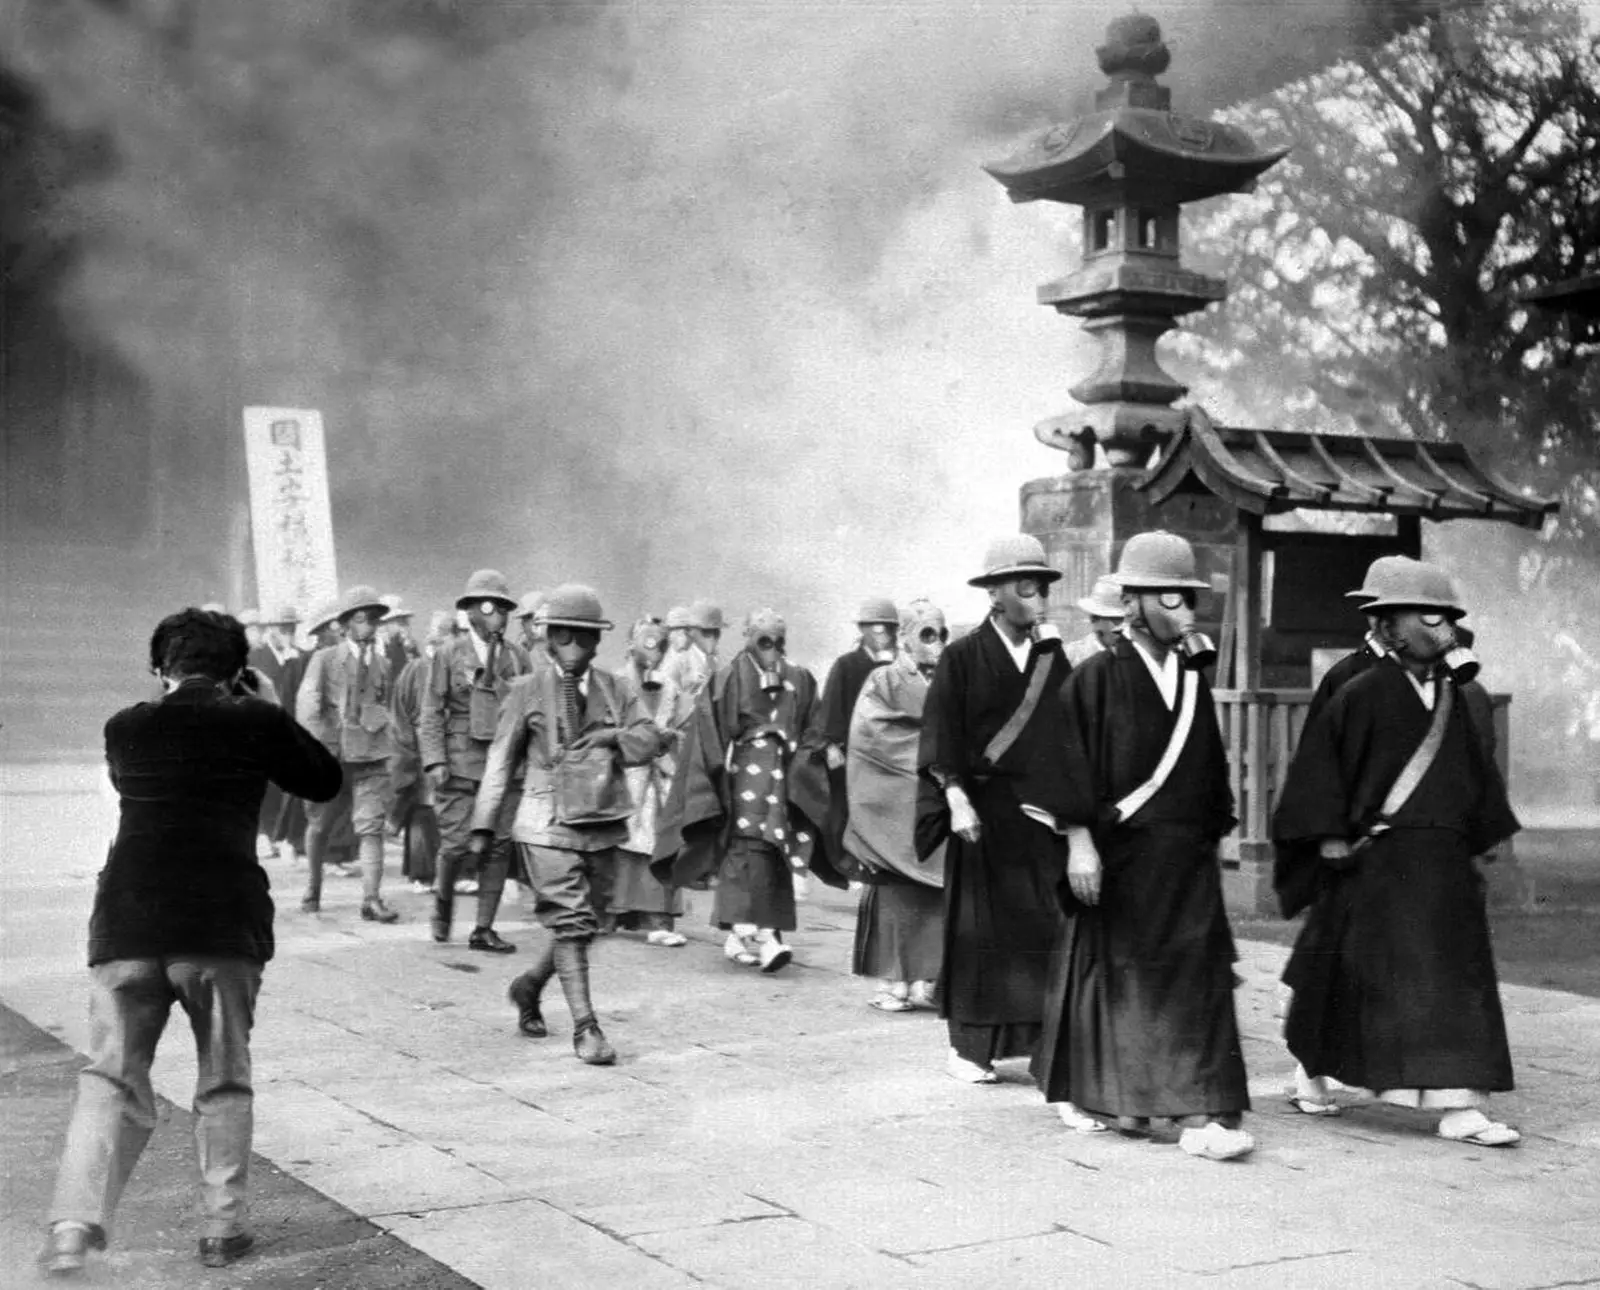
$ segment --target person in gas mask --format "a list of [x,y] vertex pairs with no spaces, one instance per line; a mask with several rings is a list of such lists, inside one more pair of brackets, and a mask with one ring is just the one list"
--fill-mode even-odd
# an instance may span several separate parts
[[[676,608],[668,614],[668,648],[660,669],[664,692],[657,719],[663,727],[681,732],[690,721],[698,698],[717,670],[720,639],[724,626],[724,617],[721,608],[708,599],[697,599],[681,616]],[[680,628],[673,624],[680,621],[685,625]],[[680,632],[683,644],[679,647]]]
[[512,616],[518,627],[520,644],[534,664],[545,658],[546,628],[537,615],[546,598],[546,591],[536,589],[525,594],[519,602]]
[[1096,1133],[1111,1119],[1128,1132],[1145,1132],[1154,1118],[1180,1122],[1179,1147],[1198,1158],[1227,1159],[1247,1154],[1255,1144],[1240,1122],[1250,1105],[1234,1003],[1234,945],[1223,903],[1218,845],[1235,823],[1227,760],[1203,667],[1215,660],[1215,650],[1195,625],[1196,597],[1208,584],[1196,576],[1194,551],[1184,538],[1157,530],[1130,538],[1112,576],[1121,589],[1126,621],[1122,638],[1074,671],[1060,696],[1067,727],[1062,749],[1072,803],[1056,817],[1068,837],[1066,921],[1045,1013],[1045,1032],[1032,1072],[1041,1090],[1071,1130]]
[[[435,876],[431,934],[435,942],[447,942],[451,936],[456,879],[469,854],[474,806],[497,723],[499,710],[513,680],[530,672],[532,662],[519,644],[504,639],[509,615],[518,606],[503,575],[492,569],[474,571],[457,601],[457,611],[466,613],[469,629],[435,652],[422,693],[417,740],[423,768],[431,784],[440,837]],[[479,860],[476,921],[467,948],[497,954],[516,950],[493,929],[510,865],[510,820],[516,798],[506,796],[507,809],[499,823],[494,845],[484,850]]]
[[842,849],[862,878],[852,965],[854,975],[878,979],[883,984],[868,1004],[882,1011],[897,1012],[932,1006],[943,955],[943,843],[926,857],[916,855],[917,756],[929,683],[950,637],[943,612],[926,600],[916,600],[905,608],[898,623],[898,652],[892,661],[868,673],[852,713],[845,778],[850,801]]
[[1436,565],[1414,561],[1365,607],[1389,656],[1344,686],[1302,735],[1273,818],[1273,840],[1281,848],[1313,848],[1325,871],[1283,976],[1293,993],[1284,1033],[1311,1086],[1297,1088],[1291,1102],[1327,1103],[1326,1078],[1375,1093],[1385,1102],[1439,1114],[1438,1136],[1479,1146],[1509,1146],[1521,1135],[1483,1112],[1488,1094],[1513,1088],[1513,1076],[1487,920],[1483,882],[1472,861],[1518,829],[1504,785],[1460,690],[1478,667],[1455,626],[1465,613],[1451,578]]
[[331,802],[308,804],[306,839],[309,873],[301,908],[305,913],[320,913],[324,868],[335,832],[347,817],[354,835],[363,887],[360,915],[366,920],[392,924],[399,916],[383,902],[384,834],[391,796],[388,760],[393,748],[388,712],[394,682],[375,632],[387,608],[373,589],[360,585],[349,590],[337,610],[345,640],[312,656],[294,699],[296,718],[340,759],[345,781],[340,795]]
[[[647,944],[670,948],[683,947],[687,939],[675,929],[675,920],[685,912],[682,892],[657,881],[649,869],[655,848],[657,824],[673,773],[672,745],[676,740],[675,733],[664,732],[662,753],[647,763],[627,768],[627,780],[635,808],[628,822],[628,839],[618,848],[610,888],[609,913],[616,927],[645,932]],[[664,623],[658,618],[646,615],[635,623],[630,634],[628,659],[619,677],[634,695],[645,713],[655,720],[664,692],[659,673],[666,645]]]
[[1090,629],[1088,633],[1067,643],[1064,649],[1069,663],[1076,668],[1093,656],[1113,646],[1122,629],[1124,617],[1120,590],[1111,578],[1103,577],[1096,580],[1089,596],[1081,598],[1076,602],[1077,607],[1088,616]]
[[798,926],[791,871],[808,867],[831,886],[846,886],[834,868],[821,832],[827,820],[828,786],[821,748],[821,714],[815,677],[786,660],[786,622],[775,610],[762,609],[747,617],[744,648],[700,692],[658,830],[653,874],[666,885],[702,889],[716,878],[711,923],[728,933],[723,952],[731,961],[770,973],[783,969],[793,955],[782,934]]
[[649,716],[635,691],[618,676],[593,665],[602,632],[611,627],[592,588],[568,583],[553,590],[543,606],[549,663],[512,683],[502,708],[471,821],[473,849],[486,852],[498,834],[502,803],[519,772],[525,777],[511,830],[535,896],[535,915],[548,933],[533,967],[513,980],[508,993],[518,1012],[518,1029],[531,1039],[548,1035],[540,998],[552,974],[558,977],[569,1008],[576,1056],[588,1065],[612,1065],[617,1055],[596,1020],[590,994],[588,946],[600,928],[594,888],[597,867],[611,867],[618,847],[628,840],[632,802],[626,787],[626,768],[650,764],[669,741]]
[[1055,697],[1070,671],[1057,631],[1045,622],[1050,585],[1060,578],[1037,539],[1024,535],[996,539],[985,553],[983,572],[968,580],[989,598],[987,621],[943,651],[929,685],[918,752],[919,786],[916,848],[923,857],[945,842],[945,909],[940,1009],[950,1032],[946,1072],[967,1083],[994,1084],[994,1061],[1029,1054],[1038,1041],[1052,947],[1061,923],[1055,888],[1065,860],[1061,839],[1048,822],[1064,791],[1059,760],[1048,755],[1061,740],[1062,713]]
[[830,815],[826,828],[836,852],[842,843],[848,818],[848,797],[845,772],[851,721],[857,699],[871,671],[895,659],[899,614],[891,599],[873,596],[862,603],[855,618],[859,635],[856,645],[836,659],[831,666],[821,693],[824,751],[830,782]]

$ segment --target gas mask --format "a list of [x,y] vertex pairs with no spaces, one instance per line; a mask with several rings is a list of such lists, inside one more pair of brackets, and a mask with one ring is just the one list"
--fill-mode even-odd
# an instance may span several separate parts
[[990,587],[991,615],[1002,619],[1015,628],[1030,633],[1043,621],[1047,607],[1048,584],[1044,579],[1024,577]]
[[642,685],[647,690],[659,690],[662,684],[659,670],[665,651],[665,643],[660,626],[654,623],[647,623],[635,628],[629,644],[630,657],[642,679]]
[[587,628],[562,625],[553,625],[547,631],[547,651],[562,672],[569,675],[580,676],[587,670],[598,648],[600,633],[599,628]]
[[716,658],[721,634],[719,630],[704,628],[689,628],[688,632],[690,641],[699,646],[704,653],[710,658]]
[[782,686],[782,671],[786,648],[786,621],[771,609],[752,613],[746,625],[746,649],[756,664],[760,674],[759,683],[763,689],[776,689]]
[[902,615],[899,636],[901,650],[925,677],[931,677],[948,643],[949,634],[944,614],[929,602],[917,601],[908,606]]
[[897,629],[887,624],[860,624],[860,639],[863,647],[877,662],[888,662],[893,660],[895,653]]
[[1459,637],[1455,623],[1447,613],[1427,609],[1403,609],[1384,616],[1380,623],[1380,641],[1404,662],[1437,663],[1459,686],[1476,678],[1481,666],[1475,654]]
[[466,612],[472,629],[482,640],[487,641],[497,637],[503,637],[508,621],[508,611],[505,605],[497,601],[485,599],[472,605]]
[[377,633],[377,623],[375,617],[364,610],[358,610],[343,620],[346,637],[356,645],[364,645],[374,640]]
[[1126,592],[1132,599],[1127,620],[1131,626],[1141,627],[1161,644],[1176,651],[1185,666],[1197,671],[1213,665],[1219,654],[1212,640],[1196,627],[1194,614],[1195,594],[1192,590],[1140,590]]

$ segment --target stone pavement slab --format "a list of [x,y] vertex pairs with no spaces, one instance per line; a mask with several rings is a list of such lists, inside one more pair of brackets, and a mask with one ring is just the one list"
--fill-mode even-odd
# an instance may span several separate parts
[[[770,978],[725,962],[698,894],[684,923],[691,945],[666,951],[620,935],[597,946],[593,977],[601,1018],[622,1056],[614,1069],[576,1063],[559,989],[547,997],[550,1039],[521,1038],[504,993],[540,935],[509,901],[500,926],[522,951],[502,958],[428,940],[426,896],[394,891],[404,922],[389,928],[358,922],[356,883],[330,878],[324,915],[309,919],[292,908],[303,872],[274,861],[280,952],[267,971],[255,1036],[258,1151],[341,1206],[346,1222],[386,1231],[484,1286],[957,1286],[1500,1287],[1517,1290],[1600,1282],[1600,1003],[1512,986],[1503,991],[1521,1087],[1497,1107],[1529,1135],[1510,1153],[1444,1143],[1395,1108],[1364,1104],[1331,1121],[1293,1114],[1281,1095],[1292,1066],[1277,1037],[1282,948],[1242,941],[1238,1001],[1260,1148],[1249,1161],[1220,1165],[1183,1157],[1170,1142],[1068,1134],[1040,1100],[1021,1062],[1003,1063],[998,1086],[968,1087],[943,1075],[944,1029],[929,1013],[879,1014],[865,1007],[869,986],[848,976],[854,898],[820,889],[803,906],[794,967]],[[36,774],[21,792],[0,792],[0,998],[74,1045],[85,1042],[82,942],[89,898],[111,820],[105,798],[88,790],[54,796]],[[157,1063],[158,1088],[176,1103],[188,1102],[194,1061],[176,1024]],[[130,1196],[129,1224],[177,1230],[183,1190],[167,1188],[156,1202]],[[36,1189],[14,1193],[13,1224],[32,1230],[43,1202]]]

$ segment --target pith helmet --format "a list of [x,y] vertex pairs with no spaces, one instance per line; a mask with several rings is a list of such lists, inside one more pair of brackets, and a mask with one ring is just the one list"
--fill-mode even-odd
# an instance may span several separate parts
[[768,633],[775,635],[786,635],[786,619],[774,609],[768,607],[754,610],[747,615],[745,622],[745,630],[747,634]]
[[1419,562],[1404,555],[1387,555],[1375,559],[1368,567],[1361,587],[1345,593],[1348,598],[1360,600],[1371,600],[1384,596],[1395,583],[1397,577],[1403,579],[1407,576],[1406,571]]
[[516,608],[518,602],[510,592],[506,578],[496,569],[481,569],[474,572],[468,580],[465,589],[456,601],[456,608],[468,608],[479,601],[490,600],[503,604],[508,612]]
[[1009,535],[995,539],[989,544],[984,557],[984,572],[968,580],[969,586],[982,587],[1028,577],[1053,582],[1063,576],[1047,563],[1043,546],[1037,539],[1029,535]]
[[664,626],[668,629],[686,629],[693,625],[689,608],[685,606],[673,606],[666,614]]
[[613,624],[604,618],[598,594],[588,586],[574,583],[561,585],[552,591],[541,606],[539,620],[547,625],[604,630],[612,628]]
[[278,608],[269,615],[263,615],[261,621],[263,626],[294,626],[300,622],[299,613],[293,605],[285,605]]
[[337,618],[341,621],[359,611],[375,612],[381,617],[388,613],[388,607],[374,588],[364,585],[358,585],[348,590],[338,604],[335,611]]
[[1362,606],[1363,611],[1370,613],[1386,609],[1411,608],[1448,613],[1458,617],[1466,613],[1452,579],[1442,568],[1426,562],[1408,561],[1409,567],[1395,570],[1381,594]]
[[1179,536],[1163,529],[1133,536],[1126,544],[1121,554],[1116,572],[1107,577],[1119,589],[1186,589],[1209,590],[1210,584],[1196,577],[1195,555],[1191,543]]
[[382,596],[383,603],[388,607],[382,621],[386,623],[410,620],[413,616],[413,612],[404,602],[401,596],[393,593]]
[[1122,618],[1126,615],[1121,600],[1121,589],[1111,577],[1102,577],[1097,579],[1089,596],[1081,598],[1076,602],[1078,608],[1092,617],[1105,618]]
[[542,590],[536,590],[526,593],[517,604],[512,617],[519,620],[535,616],[546,599],[546,593]]
[[693,602],[689,611],[691,627],[702,630],[711,630],[720,631],[724,630],[724,617],[721,608],[708,599],[700,599]]
[[317,606],[308,612],[304,625],[307,633],[314,636],[338,621],[342,608],[342,602],[332,601]]
[[869,597],[860,604],[855,622],[859,625],[882,625],[898,627],[899,615],[897,608],[891,600],[885,597]]

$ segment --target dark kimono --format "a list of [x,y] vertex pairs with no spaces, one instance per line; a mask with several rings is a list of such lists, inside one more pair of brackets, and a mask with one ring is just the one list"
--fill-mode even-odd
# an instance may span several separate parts
[[[1062,919],[1056,893],[1065,865],[1064,840],[1047,825],[1023,813],[1024,802],[1051,813],[1061,804],[1060,763],[1040,753],[1054,748],[1062,737],[1062,710],[1053,698],[1071,671],[1058,641],[1034,645],[1022,672],[992,622],[985,623],[947,648],[934,674],[925,703],[919,756],[918,855],[927,856],[946,839],[944,949],[940,983],[941,1013],[949,1022],[952,1045],[963,1058],[984,1065],[997,1058],[1029,1054],[1038,1040],[1051,954]],[[987,759],[986,748],[1022,704],[1037,670],[1045,669],[1042,697],[1022,733],[996,763]],[[958,783],[969,797],[982,828],[974,844],[950,832],[944,785]]]
[[[268,645],[264,643],[250,649],[247,664],[269,680],[281,706],[293,714],[293,695],[284,696],[285,687],[297,688],[298,671],[301,665],[298,653],[292,651],[287,662],[280,662],[276,652]],[[285,795],[276,784],[268,781],[259,816],[259,832],[275,843],[280,840],[274,835]]]
[[[1090,908],[1076,902],[1062,881],[1067,920],[1052,976],[1044,1037],[1032,1071],[1048,1102],[1067,1102],[1099,1115],[1138,1118],[1212,1117],[1246,1110],[1249,1100],[1234,1005],[1234,946],[1222,899],[1218,843],[1235,822],[1226,759],[1209,687],[1200,673],[1181,668],[1177,700],[1170,711],[1136,646],[1125,638],[1072,673],[1060,697],[1066,714],[1065,756],[1076,795],[1062,822],[1090,828],[1103,863],[1100,903]],[[1163,756],[1179,717],[1186,687],[1196,687],[1194,719],[1177,762],[1163,786],[1126,822],[1117,822],[1116,802],[1146,782]]]
[[[871,672],[884,664],[873,657],[863,645],[859,645],[835,660],[824,683],[821,702],[822,718],[822,736],[826,743],[848,751],[852,717],[857,700]],[[830,790],[829,816],[826,827],[834,854],[843,855],[843,840],[848,822],[848,798],[846,768],[842,766],[828,771]],[[851,877],[864,878],[862,873],[851,871]]]
[[[789,865],[808,867],[831,886],[846,886],[832,864],[823,829],[827,819],[829,794],[823,755],[816,681],[809,671],[784,663],[773,688],[763,688],[759,669],[749,652],[741,652],[702,689],[679,754],[677,770],[658,824],[652,875],[664,885],[704,890],[716,877],[719,889],[712,920],[720,925],[747,922],[781,931],[794,929],[796,919]],[[728,914],[737,901],[739,914]]]
[[430,659],[419,655],[405,663],[397,678],[390,703],[392,750],[389,760],[392,795],[389,824],[401,835],[403,846],[402,872],[410,881],[432,885],[440,834],[421,767],[418,734],[423,690],[428,680]]
[[[1322,865],[1324,874],[1283,978],[1295,991],[1286,1026],[1287,1046],[1309,1074],[1376,1091],[1426,1089],[1506,1090],[1512,1088],[1512,1071],[1489,936],[1483,882],[1471,859],[1517,831],[1501,777],[1486,753],[1467,702],[1457,695],[1439,752],[1418,786],[1381,834],[1350,861]],[[1383,662],[1347,684],[1303,735],[1272,822],[1274,842],[1303,856],[1323,837],[1360,838],[1376,819],[1388,792],[1429,728],[1432,716],[1399,663]]]
[[[276,816],[268,835],[274,843],[289,842],[296,856],[305,854],[305,836],[307,821],[304,800],[285,793],[279,797]],[[274,678],[281,706],[292,715],[294,711],[299,688],[310,656],[309,652],[296,652],[282,665],[281,680]],[[331,848],[338,843],[330,843]]]

